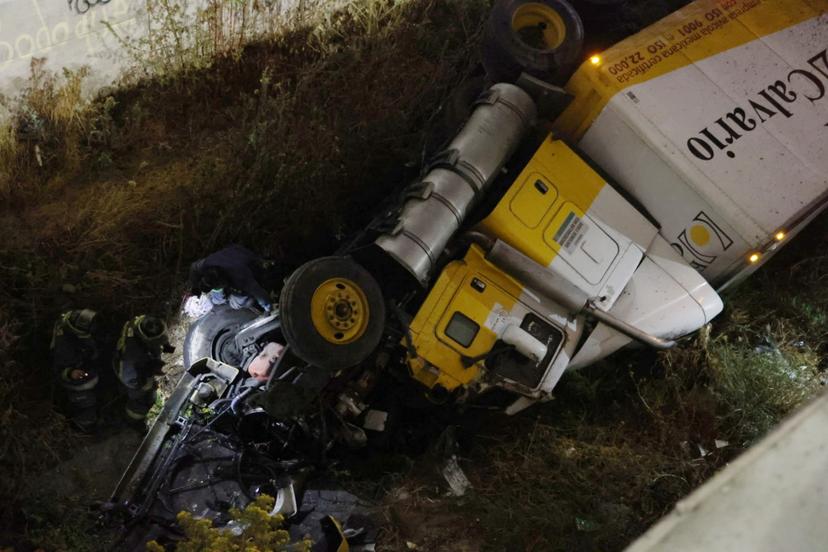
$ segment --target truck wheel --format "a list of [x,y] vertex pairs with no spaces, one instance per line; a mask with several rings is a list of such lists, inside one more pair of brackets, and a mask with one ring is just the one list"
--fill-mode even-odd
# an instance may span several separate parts
[[258,314],[250,309],[243,309],[235,310],[227,306],[219,305],[190,325],[184,342],[183,353],[183,363],[186,371],[196,360],[206,357],[238,367],[243,360],[234,340],[236,334],[243,325],[257,318]]
[[556,84],[564,84],[580,58],[584,34],[582,21],[573,7],[564,0],[496,0],[489,17],[482,40],[482,61],[490,80],[494,82],[514,81],[524,72]]
[[329,370],[336,370],[353,366],[363,361],[378,345],[384,331],[385,317],[385,307],[382,293],[375,279],[361,266],[349,257],[335,257],[331,256],[313,260],[299,267],[286,281],[280,296],[280,311],[283,334],[293,353],[312,365]]

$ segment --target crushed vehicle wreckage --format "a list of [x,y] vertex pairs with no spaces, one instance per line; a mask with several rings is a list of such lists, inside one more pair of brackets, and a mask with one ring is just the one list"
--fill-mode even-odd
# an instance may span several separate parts
[[[803,126],[823,124],[817,112],[828,81],[825,48],[797,36],[828,37],[823,15],[804,1],[784,0],[797,13],[765,2],[732,14],[713,0],[700,0],[585,62],[562,89],[547,82],[565,80],[566,68],[578,60],[583,30],[574,10],[562,0],[496,2],[483,40],[487,81],[459,130],[421,173],[369,226],[332,256],[311,260],[288,277],[272,315],[218,307],[191,325],[184,348],[186,371],[114,493],[109,507],[125,516],[125,549],[139,549],[148,538],[176,538],[175,515],[182,510],[226,524],[229,507],[242,507],[263,492],[277,497],[274,512],[284,514],[295,537],[311,533],[321,550],[371,549],[373,531],[365,505],[352,495],[321,486],[316,478],[334,447],[363,448],[394,426],[402,398],[434,405],[469,405],[484,400],[511,414],[548,399],[564,372],[596,362],[632,342],[663,349],[705,325],[723,309],[718,291],[750,274],[825,208],[828,189],[825,147],[803,140]],[[772,48],[761,38],[772,34],[787,47],[787,80],[822,94],[795,106],[814,117],[777,117],[773,135],[744,133],[736,144],[735,123],[759,124],[730,103],[756,88],[776,107],[762,107],[762,112],[792,113],[778,102],[796,100],[775,84],[780,64],[757,62],[756,48]],[[696,127],[703,113],[736,115],[716,122],[730,140]],[[732,63],[751,66],[750,82],[734,82]],[[780,181],[790,182],[783,197],[756,194]],[[676,83],[685,83],[702,68],[707,79],[679,94]],[[689,23],[708,29],[692,41],[680,41]],[[540,45],[515,42],[525,29],[535,29]],[[781,162],[790,150],[809,162],[794,166]],[[747,35],[722,34],[730,27],[746,30]]]

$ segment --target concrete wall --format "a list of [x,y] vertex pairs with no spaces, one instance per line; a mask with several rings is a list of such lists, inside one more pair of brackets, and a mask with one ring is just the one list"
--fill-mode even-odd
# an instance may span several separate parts
[[126,60],[118,40],[103,23],[108,22],[117,32],[130,37],[143,28],[141,17],[143,0],[0,0],[0,94],[13,98],[24,87],[33,58],[46,58],[46,67],[57,72],[63,67],[75,69],[88,64],[92,69],[87,86],[95,88],[108,84],[118,75]]
[[[84,93],[91,94],[114,82],[133,62],[119,37],[134,46],[135,40],[147,34],[149,24],[145,0],[0,0],[0,95],[13,99],[26,87],[33,58],[45,58],[45,69],[58,73],[64,68],[75,70],[87,65],[91,70],[84,82]],[[311,21],[316,15],[343,5],[346,0],[265,0],[258,2],[254,8],[252,2],[220,0],[227,32],[233,34],[240,9],[246,12],[244,36],[249,40],[271,33],[288,22]],[[195,21],[200,10],[208,6],[208,0],[169,0]],[[0,121],[9,114],[0,104]],[[157,18],[152,27],[157,29],[159,25]]]

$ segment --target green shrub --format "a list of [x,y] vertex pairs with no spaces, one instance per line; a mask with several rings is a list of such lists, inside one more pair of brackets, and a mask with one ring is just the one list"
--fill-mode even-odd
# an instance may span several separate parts
[[745,445],[764,435],[794,409],[815,395],[821,387],[816,357],[813,353],[785,348],[781,350],[775,347],[757,348],[748,343],[734,343],[721,337],[708,346],[707,355],[708,364],[712,379],[711,387],[719,406],[719,422],[727,433],[736,441]]
[[16,101],[4,101],[12,116],[0,125],[0,200],[7,201],[18,199],[34,200],[46,193],[53,194],[60,193],[64,184],[72,180],[95,150],[108,143],[111,133],[109,113],[114,106],[111,96],[91,103],[82,96],[83,83],[90,71],[86,67],[73,71],[65,69],[60,76],[44,69],[45,58],[33,58],[28,84]]
[[[185,540],[177,543],[173,549],[177,552],[309,552],[312,545],[310,539],[292,543],[288,531],[282,529],[284,518],[280,515],[271,516],[269,512],[273,509],[274,499],[267,495],[260,495],[243,510],[233,509],[230,514],[235,530],[213,527],[211,520],[194,518],[189,512],[179,512],[177,519],[185,535]],[[165,552],[166,548],[155,541],[150,541],[147,545],[147,552]]]

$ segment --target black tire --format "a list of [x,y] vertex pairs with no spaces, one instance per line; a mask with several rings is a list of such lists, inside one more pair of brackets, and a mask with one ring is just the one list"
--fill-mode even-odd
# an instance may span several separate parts
[[[283,334],[292,352],[305,361],[315,366],[332,371],[357,365],[368,357],[378,345],[383,334],[385,323],[385,305],[381,290],[375,279],[361,266],[349,257],[332,257],[316,259],[302,265],[288,278],[281,292],[279,307]],[[361,319],[359,326],[362,330],[353,340],[346,343],[333,343],[333,332],[327,338],[323,336],[314,322],[311,305],[314,297],[327,283],[339,279],[344,279],[357,286],[363,295],[359,302],[366,306],[362,315],[367,314],[367,318]]]
[[183,364],[186,371],[194,362],[202,358],[207,357],[238,367],[242,360],[242,355],[235,344],[234,337],[241,327],[259,316],[258,312],[248,309],[235,310],[227,306],[221,305],[213,308],[210,312],[198,319],[190,325],[184,342],[183,357]]
[[[513,82],[524,72],[554,84],[563,84],[570,76],[581,56],[584,33],[582,21],[573,7],[564,0],[496,0],[491,12],[483,35],[481,48],[482,62],[490,80],[494,82]],[[543,22],[515,30],[513,22],[517,21],[516,15],[530,14],[540,6],[539,19],[551,11],[558,15],[559,20],[548,19],[550,24]],[[532,40],[528,34],[531,29],[537,32],[537,40]]]

